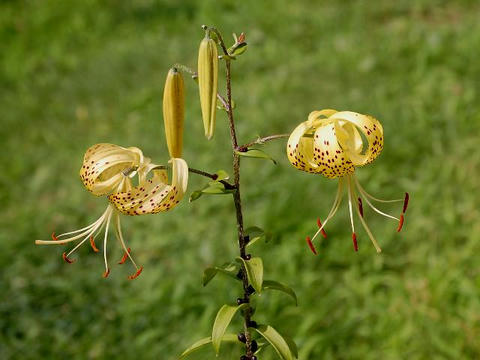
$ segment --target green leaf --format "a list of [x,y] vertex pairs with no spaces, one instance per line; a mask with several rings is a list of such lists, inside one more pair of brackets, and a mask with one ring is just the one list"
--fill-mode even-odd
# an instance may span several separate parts
[[298,349],[296,344],[293,339],[288,336],[283,335],[285,336],[283,336],[284,339],[287,343],[290,349],[290,350],[294,356],[294,357],[298,359]]
[[242,262],[247,272],[248,279],[251,284],[257,293],[261,293],[263,280],[263,263],[261,257],[254,257],[249,260],[246,260],[240,257],[237,257],[236,260]]
[[192,202],[198,199],[199,198],[203,195],[201,190],[197,190],[197,191],[192,192],[191,196],[190,194],[189,202]]
[[293,360],[293,356],[291,352],[290,348],[287,342],[274,328],[269,325],[260,325],[256,328],[252,328],[256,331],[266,340],[270,343],[277,353],[282,360]]
[[236,44],[230,48],[228,50],[229,55],[234,57],[242,54],[246,51],[247,47],[247,43],[246,42],[242,42]]
[[[180,356],[180,360],[184,359],[186,357],[194,352],[199,350],[206,345],[210,344],[212,341],[210,337],[208,337],[197,341],[184,351]],[[238,342],[238,339],[236,334],[225,334],[222,339],[222,341],[233,342]]]
[[298,307],[298,302],[296,294],[293,289],[282,283],[272,280],[264,280],[263,284],[263,288],[266,289],[282,291],[292,297]]
[[216,181],[225,180],[229,179],[229,176],[227,172],[223,170],[219,170],[215,173],[217,176],[217,177]]
[[216,275],[219,272],[223,273],[237,280],[239,280],[236,276],[236,275],[238,271],[238,267],[236,264],[232,263],[226,263],[221,266],[217,266],[207,267],[204,271],[202,280],[203,286],[206,286]]
[[271,160],[275,165],[276,163],[276,162],[270,155],[263,151],[258,149],[249,149],[246,151],[236,151],[236,152],[239,156],[255,158],[262,159],[266,159]]
[[218,355],[221,343],[226,330],[236,312],[240,309],[246,306],[246,304],[240,304],[242,305],[235,306],[223,305],[218,312],[213,326],[211,340],[212,338],[212,343],[217,354]]
[[265,240],[265,242],[269,242],[271,240],[272,236],[273,235],[269,232],[265,232],[262,228],[256,226],[252,226],[244,230],[245,235],[248,235],[250,239],[247,245],[246,244],[247,248],[251,246],[261,240]]
[[202,196],[204,194],[229,194],[233,192],[233,190],[227,189],[226,190],[224,184],[218,181],[211,181],[200,190],[197,190],[192,193],[189,200],[191,202],[196,200]]

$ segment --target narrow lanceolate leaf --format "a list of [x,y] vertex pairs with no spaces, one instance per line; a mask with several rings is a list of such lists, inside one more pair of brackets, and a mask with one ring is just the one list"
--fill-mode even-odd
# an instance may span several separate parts
[[265,240],[265,242],[266,242],[270,241],[272,237],[272,233],[268,232],[265,232],[262,228],[255,226],[251,226],[253,227],[249,227],[244,230],[244,234],[249,237],[249,241],[246,246],[249,247],[261,240]]
[[229,176],[227,172],[223,170],[219,170],[215,173],[217,176],[216,182],[217,181],[224,180],[228,180],[229,178]]
[[283,336],[284,339],[287,343],[294,357],[298,359],[298,348],[294,340],[288,336],[283,335],[285,336]]
[[240,156],[254,158],[271,160],[275,165],[276,163],[276,162],[270,155],[263,151],[258,149],[249,149],[246,151],[236,151],[236,153]]
[[261,257],[254,257],[249,260],[246,260],[240,257],[237,257],[237,261],[242,262],[247,272],[248,279],[251,284],[257,293],[261,293],[263,281],[263,263]]
[[202,280],[203,286],[206,286],[216,275],[219,272],[229,276],[237,280],[240,280],[235,276],[238,272],[238,265],[231,263],[227,263],[220,266],[214,266],[206,268],[204,271]]
[[233,190],[227,189],[225,189],[225,185],[218,181],[213,181],[205,185],[202,189],[194,191],[190,196],[189,201],[190,202],[194,201],[201,197],[204,194],[214,195],[229,194],[233,192]]
[[293,289],[282,283],[272,280],[264,280],[263,283],[263,288],[266,289],[282,291],[292,297],[298,307],[298,302],[296,294]]
[[256,328],[252,329],[259,333],[262,337],[270,343],[277,353],[280,359],[285,360],[293,360],[293,356],[289,346],[287,342],[274,328],[269,325],[261,325]]
[[247,305],[242,303],[241,305],[235,306],[223,305],[217,314],[213,327],[212,332],[212,338],[211,336],[213,346],[218,356],[221,343],[226,330],[236,312],[240,309]]
[[[207,337],[197,341],[184,351],[180,356],[180,360],[182,360],[194,352],[199,350],[205,346],[206,345],[210,344],[212,341],[211,337]],[[225,334],[222,339],[222,341],[233,342],[238,342],[237,335],[235,334]]]

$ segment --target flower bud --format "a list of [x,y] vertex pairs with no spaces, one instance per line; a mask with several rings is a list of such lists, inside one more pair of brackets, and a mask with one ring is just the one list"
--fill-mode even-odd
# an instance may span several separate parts
[[163,112],[165,131],[169,153],[172,158],[181,158],[182,154],[183,140],[184,110],[184,83],[182,74],[175,68],[173,68],[168,71],[164,89],[163,104]]
[[207,35],[200,43],[198,58],[198,75],[199,91],[202,115],[206,139],[211,139],[213,135],[214,131],[216,115],[216,106],[218,74],[218,55],[216,42]]

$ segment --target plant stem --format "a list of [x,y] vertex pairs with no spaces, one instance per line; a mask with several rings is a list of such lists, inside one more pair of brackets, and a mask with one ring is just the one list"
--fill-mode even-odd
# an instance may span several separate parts
[[[222,36],[216,28],[210,28],[210,30],[216,33],[221,47],[225,55],[226,74],[227,106],[226,108],[229,122],[230,134],[232,146],[233,162],[234,184],[235,190],[233,193],[233,198],[236,212],[236,216],[238,236],[238,243],[240,255],[244,260],[246,257],[246,249],[247,241],[245,240],[241,199],[240,190],[240,158],[236,151],[238,147],[232,104],[231,77],[231,62],[228,56],[228,52],[225,46]],[[243,311],[244,321],[244,332],[246,339],[246,356],[250,358],[253,354],[251,345],[252,343],[251,335],[248,329],[251,318],[252,310],[249,303],[249,294],[248,289],[250,285],[248,279],[246,269],[242,267],[242,278],[244,294],[243,299],[246,304],[245,310]]]
[[260,145],[265,143],[266,142],[282,138],[286,138],[290,136],[290,134],[274,134],[276,135],[271,135],[264,137],[260,137],[256,139],[256,140],[238,147],[237,150],[246,150],[250,147],[258,144]]
[[[219,175],[210,173],[204,171],[189,167],[188,170],[189,172],[193,173],[209,178],[213,180],[217,180],[218,176]],[[223,184],[227,190],[231,190],[235,189],[235,186],[230,183],[229,182],[224,180],[220,180],[219,182]],[[153,169],[167,169],[167,166],[162,165],[158,165]]]

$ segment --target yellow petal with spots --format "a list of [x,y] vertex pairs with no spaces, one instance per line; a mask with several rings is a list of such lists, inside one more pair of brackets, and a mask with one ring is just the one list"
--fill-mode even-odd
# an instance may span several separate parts
[[162,170],[153,170],[153,176],[151,180],[146,180],[138,186],[133,188],[128,191],[115,193],[108,197],[109,201],[122,213],[128,215],[154,214],[163,211],[167,211],[176,206],[183,197],[187,189],[188,177],[188,166],[184,160],[179,158],[174,158],[169,161],[172,163],[172,183],[168,185],[166,171]]
[[[362,166],[374,161],[383,149],[383,128],[380,122],[376,119],[368,115],[364,115],[349,111],[342,111],[334,114],[328,119],[335,120],[339,135],[338,138],[340,144],[352,161],[355,166]],[[362,132],[366,140],[365,147],[363,141],[358,131]],[[343,136],[339,133],[346,134],[347,132],[348,136]],[[359,148],[359,142],[363,143]]]
[[311,132],[312,128],[311,125],[312,121],[306,121],[297,126],[290,136],[287,145],[287,156],[291,164],[298,169],[306,172],[315,173],[317,172],[317,168],[313,161],[314,154],[313,153],[313,138]]
[[332,178],[341,177],[354,172],[354,167],[351,161],[337,141],[336,128],[334,123],[332,123],[319,127],[314,134],[314,160],[318,167],[317,173],[318,172],[328,178]]
[[80,176],[85,187],[95,195],[99,196],[108,194],[116,190],[123,178],[122,172],[128,169],[138,167],[143,160],[143,155],[140,149],[136,148],[124,148],[113,144],[101,143],[90,147],[85,154],[83,164],[80,170]]

